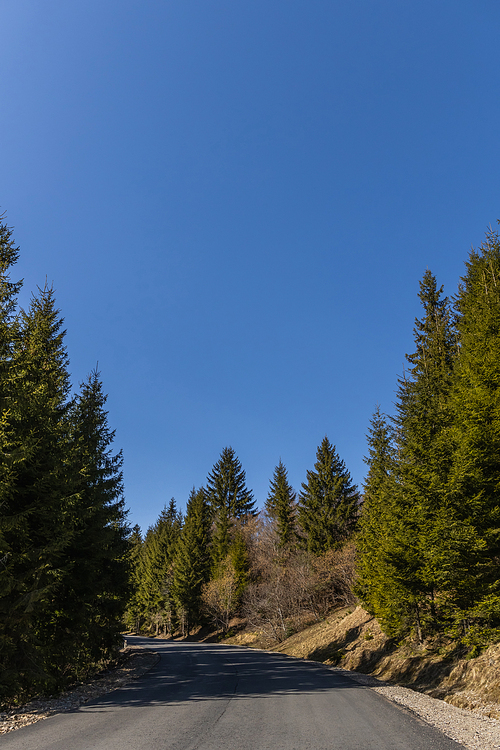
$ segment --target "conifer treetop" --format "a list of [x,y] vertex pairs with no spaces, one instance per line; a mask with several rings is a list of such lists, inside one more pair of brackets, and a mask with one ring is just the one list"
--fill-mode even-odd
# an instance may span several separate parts
[[279,546],[283,548],[293,542],[296,537],[295,521],[296,517],[296,494],[288,481],[288,476],[286,468],[281,459],[275,468],[274,475],[270,482],[270,488],[268,496],[265,502],[265,507],[268,514],[276,522],[279,541]]
[[214,512],[225,510],[231,518],[239,518],[255,514],[253,493],[246,486],[246,474],[233,448],[229,446],[223,449],[219,459],[208,476],[206,489],[209,502]]
[[325,436],[317,451],[314,471],[307,470],[307,482],[302,484],[302,490],[299,497],[299,521],[305,534],[307,548],[315,554],[338,547],[352,535],[356,525],[360,495],[343,461],[339,456],[335,448]]

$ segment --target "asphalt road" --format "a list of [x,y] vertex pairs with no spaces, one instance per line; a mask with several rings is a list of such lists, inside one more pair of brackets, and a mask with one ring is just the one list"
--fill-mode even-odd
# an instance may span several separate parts
[[3,736],[0,740],[2,750],[104,750],[455,750],[462,746],[367,688],[318,664],[296,660],[280,655],[221,645],[187,643],[131,638],[135,642],[161,653],[161,660],[147,675],[123,688],[112,692],[72,712],[57,715]]

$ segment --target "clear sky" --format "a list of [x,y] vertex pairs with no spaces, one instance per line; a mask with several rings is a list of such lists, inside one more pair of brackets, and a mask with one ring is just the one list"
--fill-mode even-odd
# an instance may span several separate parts
[[0,5],[0,205],[22,251],[17,274],[25,279],[22,305],[47,276],[65,320],[72,379],[76,388],[98,361],[108,399],[110,426],[116,430],[116,448],[124,449],[126,497],[131,521],[146,529],[173,495],[183,508],[192,485],[201,486],[224,446],[233,446],[261,507],[274,469],[281,457],[297,490],[326,433],[358,484],[365,478],[366,433],[376,403],[391,414],[405,353],[412,351],[412,322],[419,313],[418,282],[428,266],[452,296],[471,245],[478,245],[500,216],[500,10],[498,0],[166,0],[1,0]]

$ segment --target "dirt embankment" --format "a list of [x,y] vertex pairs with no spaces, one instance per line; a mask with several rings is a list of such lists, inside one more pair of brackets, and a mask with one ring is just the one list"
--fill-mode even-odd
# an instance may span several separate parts
[[244,632],[227,641],[236,644],[270,649],[301,658],[313,660],[374,676],[387,682],[406,686],[444,700],[458,707],[480,710],[483,714],[500,719],[500,643],[488,648],[481,656],[471,659],[458,659],[448,652],[445,644],[427,643],[422,646],[409,643],[397,646],[384,635],[377,621],[360,606],[353,610],[346,608],[337,611],[325,620],[293,635],[277,646],[264,642],[259,634]]

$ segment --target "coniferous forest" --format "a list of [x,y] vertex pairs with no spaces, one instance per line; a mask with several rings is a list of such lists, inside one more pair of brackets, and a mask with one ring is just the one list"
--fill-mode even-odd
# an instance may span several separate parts
[[51,288],[41,289],[25,312],[17,307],[20,284],[10,279],[19,254],[7,225],[0,224],[1,371],[0,528],[0,692],[9,698],[55,689],[82,677],[113,654],[123,629],[184,637],[203,624],[227,634],[235,616],[279,641],[338,606],[359,602],[378,619],[387,635],[399,639],[410,636],[420,641],[441,634],[471,654],[500,639],[500,238],[491,230],[480,248],[470,253],[456,296],[449,300],[429,269],[421,277],[419,297],[422,309],[413,327],[413,352],[406,355],[407,367],[397,381],[395,410],[389,417],[376,408],[369,426],[364,491],[359,492],[334,444],[325,436],[317,447],[316,459],[298,493],[292,488],[282,459],[276,464],[263,510],[259,512],[240,460],[231,446],[225,447],[207,476],[205,486],[192,489],[183,515],[173,498],[143,536],[139,527],[128,528],[123,497],[122,454],[113,452],[100,374],[93,370],[76,395],[71,394],[62,322]]
[[[185,632],[209,618],[224,631],[236,612],[277,640],[282,640],[310,617],[321,618],[334,606],[358,601],[377,617],[387,635],[400,639],[410,635],[420,642],[439,633],[471,654],[500,639],[500,238],[491,230],[480,248],[471,252],[455,297],[450,301],[429,269],[420,282],[421,313],[413,328],[414,351],[406,355],[407,367],[396,383],[395,413],[387,417],[377,406],[370,423],[366,461],[368,469],[362,493],[358,492],[342,459],[326,436],[318,446],[314,468],[309,470],[298,496],[288,481],[287,469],[281,459],[276,466],[263,512],[255,513],[252,494],[245,486],[245,474],[232,448],[225,448],[207,479],[206,486],[192,492],[184,523],[172,502],[142,540],[138,528],[134,532],[135,593],[127,613],[129,626],[162,633]],[[160,576],[158,547],[162,550]]]
[[76,395],[71,393],[62,321],[51,288],[45,287],[32,297],[28,310],[18,309],[17,297],[21,284],[11,279],[19,253],[8,227],[0,222],[0,628],[0,695],[18,699],[42,691],[53,691],[74,680],[81,679],[113,654],[120,643],[123,613],[129,594],[129,535],[123,497],[121,452],[112,453],[113,431],[108,427],[105,396],[98,372],[93,370]]

